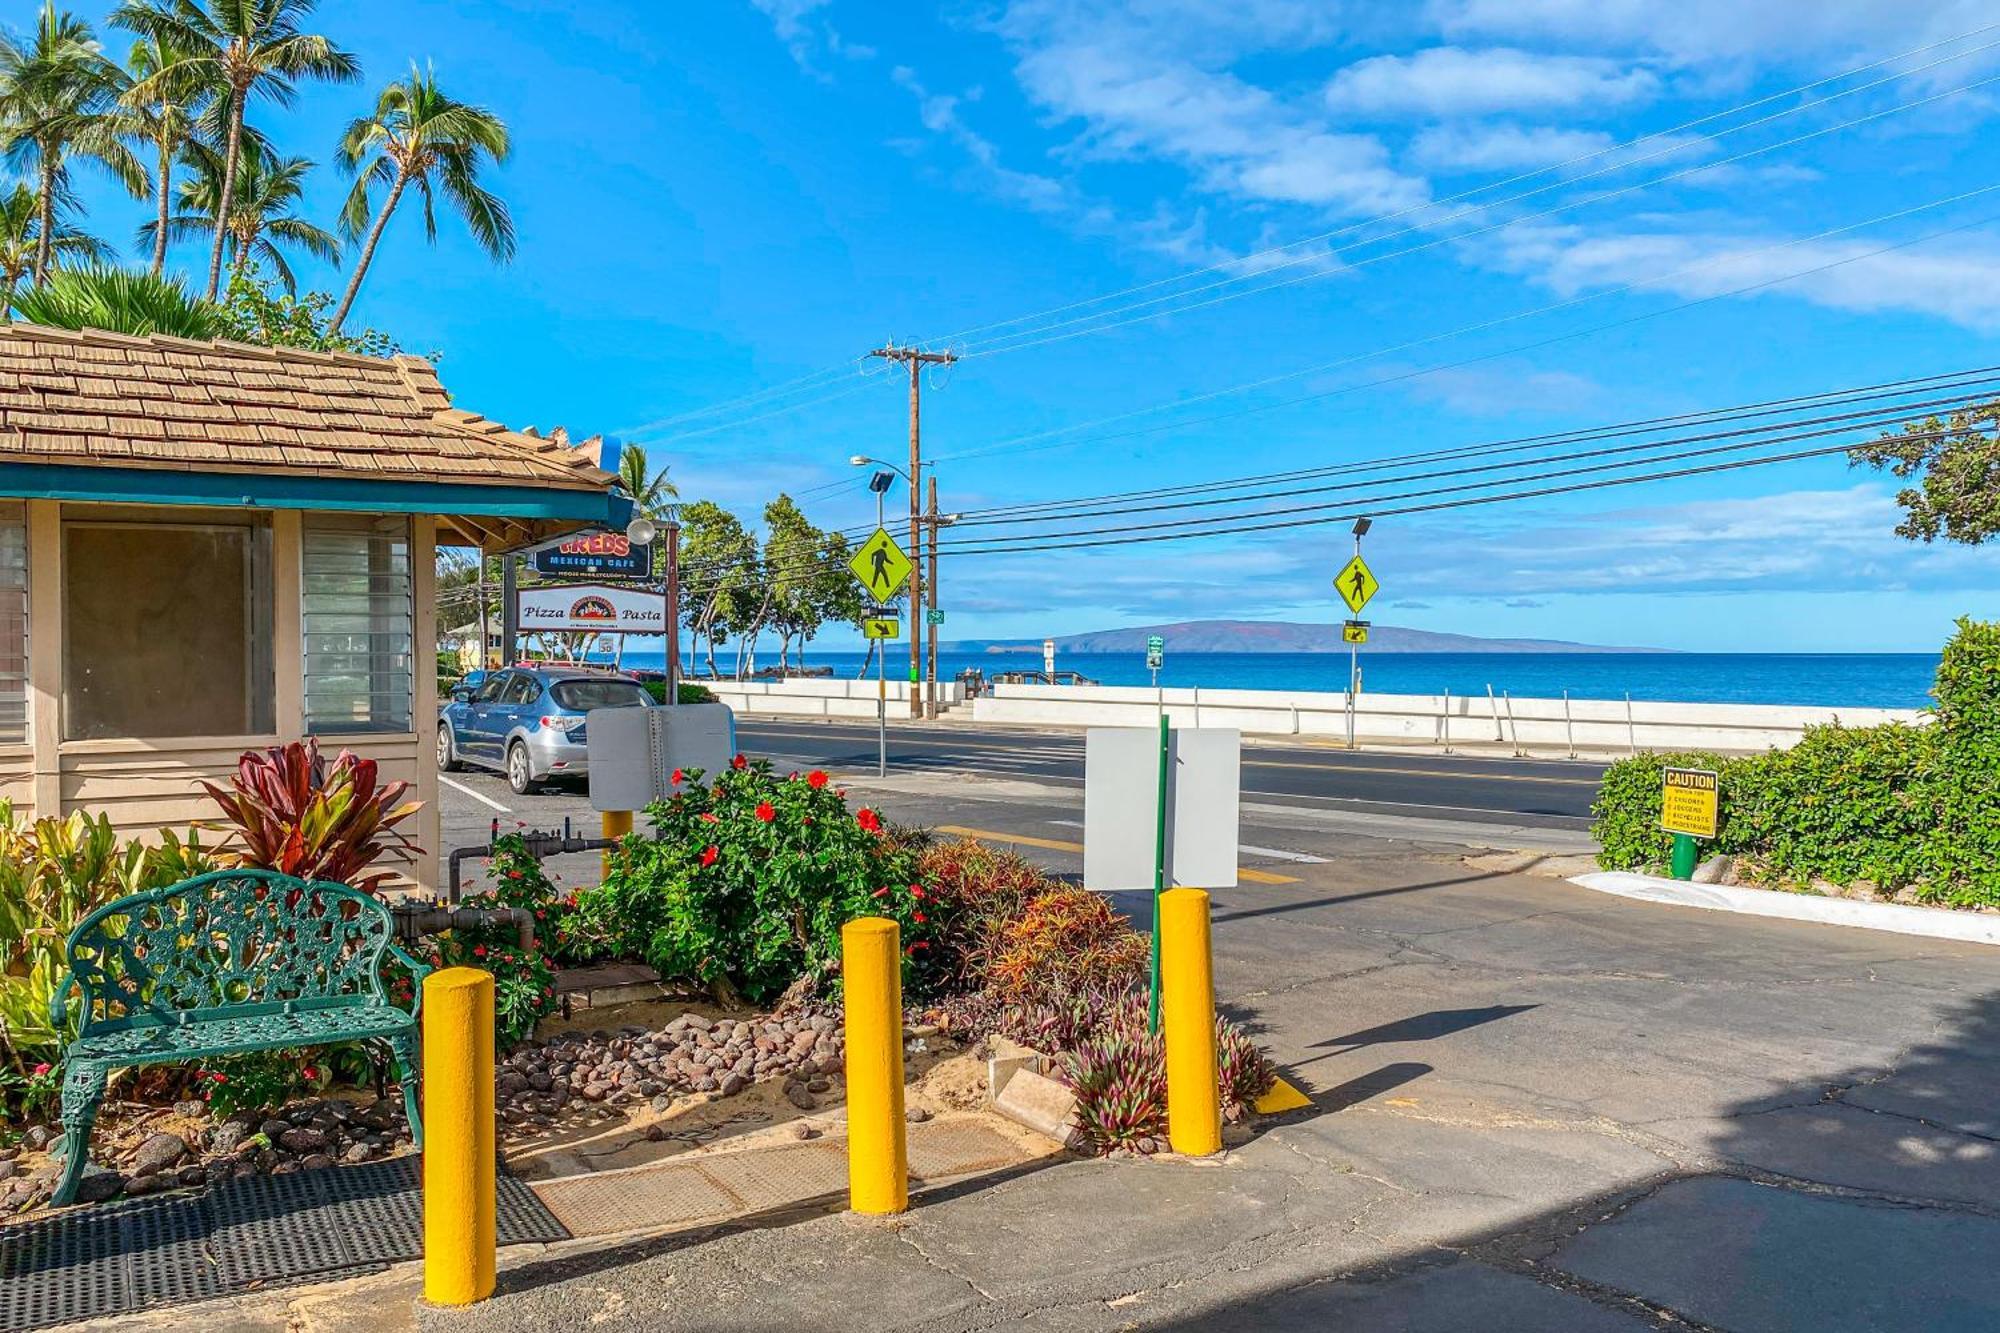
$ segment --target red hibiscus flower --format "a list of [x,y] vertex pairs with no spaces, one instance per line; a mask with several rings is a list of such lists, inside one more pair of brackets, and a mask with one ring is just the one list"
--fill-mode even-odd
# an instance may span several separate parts
[[914,884],[908,887],[913,898],[919,901],[923,900],[926,895],[922,887]]
[[871,808],[863,807],[856,815],[858,825],[866,831],[873,833],[880,832],[881,822],[878,815]]
[[478,945],[473,950],[473,955],[477,958],[482,958],[486,957],[488,951],[485,945]]
[[671,782],[675,785],[679,785],[683,783],[685,779],[685,775],[682,769],[676,768],[671,775]]
[[701,854],[700,863],[703,867],[712,866],[719,856],[719,848],[715,845],[708,845]]
[[826,772],[819,770],[814,770],[807,775],[807,782],[813,789],[822,789],[827,786],[830,780]]
[[720,821],[718,816],[712,812],[702,812],[699,817],[701,821],[711,823],[719,823]]
[[919,911],[912,914],[912,919],[915,924],[923,924],[927,919],[924,913]]
[[757,819],[761,822],[772,822],[776,816],[775,808],[769,801],[759,803],[754,812]]
[[747,759],[744,755],[739,753],[731,761],[731,767],[736,770],[744,770],[747,766]]
[[52,1067],[48,1062],[38,1063],[34,1068],[33,1073],[36,1076],[42,1076],[48,1074]]

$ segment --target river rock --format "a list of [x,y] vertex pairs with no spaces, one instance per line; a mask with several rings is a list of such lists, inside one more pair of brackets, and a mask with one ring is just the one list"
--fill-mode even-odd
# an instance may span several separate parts
[[135,1175],[150,1175],[172,1166],[188,1153],[188,1144],[177,1135],[163,1132],[154,1134],[143,1141],[133,1153],[128,1164],[130,1172]]

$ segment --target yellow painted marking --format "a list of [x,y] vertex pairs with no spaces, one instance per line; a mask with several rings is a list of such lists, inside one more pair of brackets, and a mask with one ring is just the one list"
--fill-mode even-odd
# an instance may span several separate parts
[[[936,832],[979,839],[984,841],[1008,843],[1048,850],[1081,854],[1085,851],[1084,844],[953,825],[934,826]],[[1297,878],[1246,867],[1239,867],[1239,879],[1245,882],[1271,885],[1299,883]]]
[[1283,1078],[1277,1078],[1270,1089],[1253,1103],[1253,1109],[1261,1114],[1275,1114],[1311,1106],[1311,1100]]

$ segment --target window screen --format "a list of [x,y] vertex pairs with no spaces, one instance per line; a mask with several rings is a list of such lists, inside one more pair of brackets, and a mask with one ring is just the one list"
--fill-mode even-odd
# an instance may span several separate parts
[[68,739],[268,735],[274,726],[270,576],[267,529],[242,523],[147,523],[67,521],[63,524],[63,731]]
[[309,515],[303,531],[302,615],[306,725],[309,732],[410,731],[413,703],[413,652],[414,620],[409,549],[409,526],[406,518],[355,519]]
[[23,505],[0,505],[0,743],[21,743],[27,740],[27,569],[25,517]]

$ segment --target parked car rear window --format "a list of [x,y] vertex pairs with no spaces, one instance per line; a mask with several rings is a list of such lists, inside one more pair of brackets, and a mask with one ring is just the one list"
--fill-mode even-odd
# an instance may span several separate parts
[[551,690],[558,705],[568,711],[585,712],[596,708],[640,706],[650,701],[643,688],[635,682],[624,680],[569,680],[556,683]]

